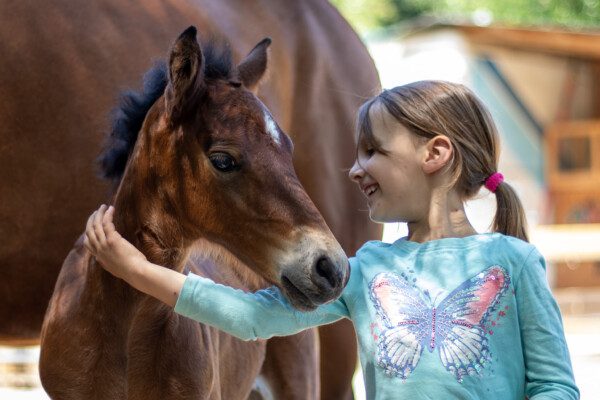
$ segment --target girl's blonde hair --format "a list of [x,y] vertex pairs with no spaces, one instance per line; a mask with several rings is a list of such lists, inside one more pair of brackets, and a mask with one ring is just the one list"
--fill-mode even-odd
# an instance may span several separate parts
[[[449,137],[454,149],[454,155],[450,168],[453,177],[452,183],[464,200],[468,200],[477,194],[486,179],[497,171],[499,154],[498,135],[495,125],[487,109],[471,90],[463,85],[440,81],[420,81],[386,90],[369,100],[361,106],[358,115],[358,127],[359,139],[377,150],[378,145],[373,135],[369,113],[372,106],[376,104],[383,105],[385,110],[399,122],[419,137],[430,139],[438,135],[443,135]],[[526,218],[522,204],[513,188],[504,181],[495,189],[497,208],[491,230],[528,241],[526,229]]]

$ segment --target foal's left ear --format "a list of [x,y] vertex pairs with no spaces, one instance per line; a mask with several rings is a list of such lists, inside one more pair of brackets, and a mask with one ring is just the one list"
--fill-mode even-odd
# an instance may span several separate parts
[[171,49],[169,60],[169,83],[166,92],[166,102],[168,114],[171,122],[175,124],[179,122],[186,113],[197,105],[204,87],[204,62],[202,52],[199,44],[196,38],[197,31],[194,26],[190,26],[177,39]]
[[254,47],[246,57],[238,66],[239,77],[244,86],[251,91],[256,92],[261,79],[264,75],[267,68],[268,56],[267,50],[271,42],[271,38],[265,38]]

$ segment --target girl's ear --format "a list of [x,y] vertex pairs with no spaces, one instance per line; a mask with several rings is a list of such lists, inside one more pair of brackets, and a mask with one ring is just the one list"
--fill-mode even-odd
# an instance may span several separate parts
[[423,171],[427,174],[432,174],[438,171],[450,163],[452,159],[454,150],[451,141],[447,136],[442,135],[438,135],[428,141],[425,146],[425,158],[422,165]]

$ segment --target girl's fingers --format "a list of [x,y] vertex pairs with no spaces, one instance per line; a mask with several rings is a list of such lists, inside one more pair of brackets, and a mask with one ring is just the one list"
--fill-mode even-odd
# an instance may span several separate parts
[[107,238],[114,235],[119,235],[115,228],[113,221],[114,211],[114,207],[110,206],[103,216],[102,222],[103,230]]
[[91,246],[88,238],[86,233],[83,243],[84,245],[84,246],[89,252],[93,254],[94,252],[93,248]]
[[103,228],[102,223],[105,211],[106,211],[106,206],[103,204],[97,211],[95,214],[93,224],[93,229],[95,233],[96,238],[99,245],[104,246],[106,243],[106,237]]
[[95,254],[96,250],[98,243],[95,233],[93,225],[93,223],[97,210],[93,212],[88,219],[86,226],[86,238],[90,247],[90,251],[94,252]]

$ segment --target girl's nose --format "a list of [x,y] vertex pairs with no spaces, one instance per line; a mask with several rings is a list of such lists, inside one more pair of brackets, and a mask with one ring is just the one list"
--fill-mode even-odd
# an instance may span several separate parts
[[352,167],[349,172],[349,179],[353,181],[358,182],[364,175],[364,171],[357,160],[356,159]]

